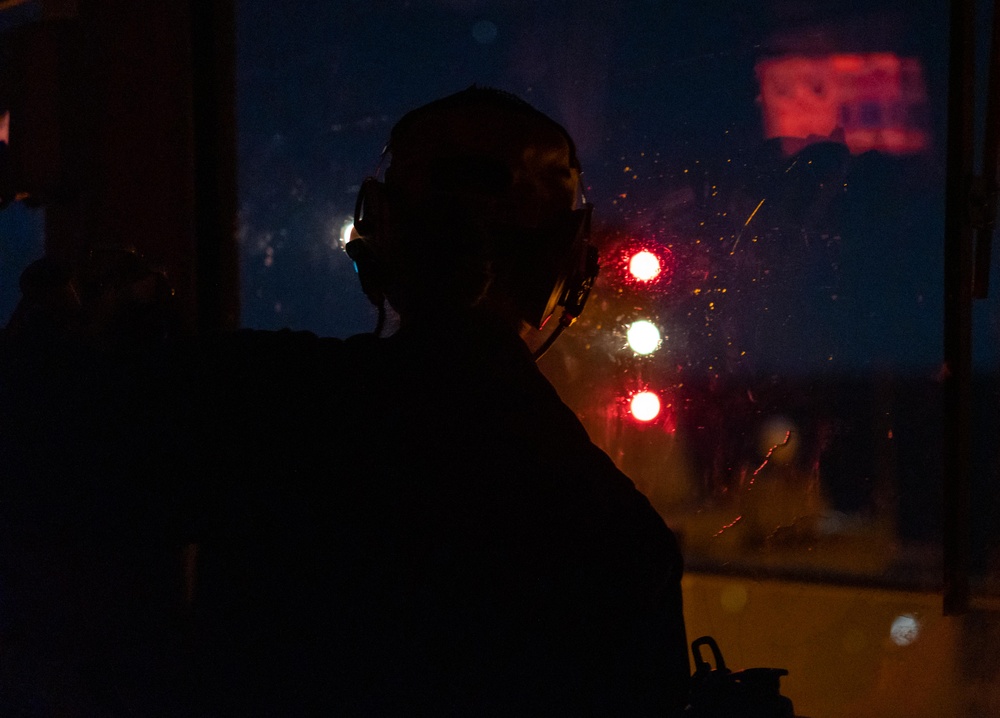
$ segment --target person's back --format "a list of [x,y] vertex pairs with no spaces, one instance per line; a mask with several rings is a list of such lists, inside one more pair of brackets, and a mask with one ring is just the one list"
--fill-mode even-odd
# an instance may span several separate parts
[[[306,509],[287,534],[289,508],[264,496],[259,506],[292,541],[277,552],[257,546],[285,569],[260,562],[250,595],[268,594],[289,566],[299,566],[266,604],[294,619],[250,651],[266,675],[286,648],[291,690],[304,701],[361,714],[659,714],[684,708],[689,673],[680,594],[681,557],[672,533],[632,484],[588,438],[579,422],[540,373],[520,334],[538,330],[561,305],[567,320],[580,311],[597,265],[587,239],[589,208],[577,206],[579,163],[566,130],[517,99],[493,90],[472,88],[409,113],[393,128],[385,180],[365,180],[356,215],[357,236],[348,246],[366,293],[382,311],[386,301],[400,314],[401,329],[391,338],[358,337],[343,344],[317,343],[313,370],[298,369],[278,394],[297,396],[313,410],[308,426],[298,420],[292,441],[286,428],[255,465],[273,467],[302,491],[282,491]],[[287,605],[290,595],[305,603],[294,609]],[[292,406],[276,415],[302,415]],[[262,480],[276,481],[269,467]],[[331,380],[333,366],[344,374]]]
[[[508,328],[477,321],[439,333],[402,332],[389,339],[359,338],[343,343],[299,338],[312,346],[296,348],[300,372],[277,383],[281,402],[289,391],[311,389],[308,405],[329,404],[329,410],[281,420],[256,417],[261,447],[226,464],[240,475],[226,481],[202,534],[199,601],[207,685],[227,709],[263,716],[277,710],[369,715],[455,714],[460,715],[655,714],[684,706],[688,674],[679,585],[681,558],[672,534],[633,486],[595,446],[535,366],[524,344]],[[333,381],[325,373],[333,365],[351,372]],[[260,350],[251,375],[261,377]],[[278,350],[275,372],[287,364]]]
[[[367,295],[383,310],[386,301],[400,314],[401,329],[388,339],[369,334],[344,341],[291,332],[251,332],[179,343],[140,360],[106,387],[122,395],[139,387],[144,406],[120,409],[101,455],[128,482],[146,465],[157,492],[137,499],[143,508],[121,537],[155,534],[157,546],[189,544],[183,587],[192,609],[186,637],[170,647],[174,680],[138,675],[132,686],[156,685],[143,704],[163,715],[663,715],[685,706],[689,672],[680,593],[681,557],[672,533],[632,484],[588,438],[580,423],[537,369],[520,330],[537,331],[560,306],[568,319],[581,310],[597,266],[586,233],[589,211],[576,205],[580,170],[571,140],[561,127],[514,97],[474,88],[417,110],[399,121],[390,140],[391,159],[384,180],[365,181],[356,219],[359,236],[348,245]],[[154,656],[172,627],[152,615],[135,655]],[[113,591],[157,611],[165,596],[136,596],[127,568]],[[27,457],[43,456],[55,438],[32,434],[30,445],[9,447]],[[118,665],[130,651],[106,641],[100,665]],[[3,404],[14,420],[31,403],[31,390],[20,402]],[[99,415],[101,408],[90,401],[80,421]],[[46,376],[16,371],[45,387]],[[23,479],[34,479],[27,459]]]
[[[510,333],[478,324],[469,330],[400,347],[391,359],[404,387],[422,386],[386,438],[403,451],[397,459],[379,463],[389,489],[394,490],[403,532],[385,527],[400,542],[398,582],[392,590],[408,598],[401,604],[400,627],[420,626],[421,633],[401,649],[418,651],[420,672],[405,668],[397,684],[419,691],[424,683],[438,687],[427,695],[435,708],[456,708],[463,714],[647,714],[683,702],[688,669],[679,594],[680,556],[672,535],[634,487],[589,440],[578,422],[536,368],[524,346]],[[436,420],[414,432],[427,415]],[[411,470],[395,473],[398,467],[413,462]]]

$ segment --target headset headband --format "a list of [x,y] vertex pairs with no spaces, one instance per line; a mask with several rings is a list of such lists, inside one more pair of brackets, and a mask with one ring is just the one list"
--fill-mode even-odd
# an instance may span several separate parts
[[[355,207],[355,229],[365,244],[364,248],[355,239],[346,248],[356,264],[365,292],[374,303],[382,303],[386,288],[379,283],[385,278],[382,271],[369,271],[376,264],[390,259],[378,254],[393,251],[387,236],[405,235],[407,228],[399,226],[402,200],[396,194],[401,160],[407,172],[430,173],[438,159],[447,160],[450,186],[454,193],[425,193],[424,198],[436,196],[461,203],[464,191],[473,190],[468,196],[490,197],[490,184],[502,181],[490,177],[490,166],[480,158],[466,156],[458,152],[442,159],[436,151],[436,136],[427,140],[429,146],[406,147],[407,142],[424,142],[424,137],[418,134],[421,121],[438,113],[467,109],[488,113],[491,106],[502,108],[550,130],[567,144],[570,168],[579,173],[580,165],[573,140],[561,125],[520,99],[499,90],[473,87],[409,112],[394,126],[379,164],[380,169],[386,158],[391,158],[384,181],[372,176],[363,182]],[[556,334],[580,315],[598,271],[597,252],[589,241],[592,206],[585,201],[577,181],[572,189],[580,196],[581,206],[553,214],[539,227],[519,226],[516,216],[509,225],[492,220],[488,227],[498,243],[515,238],[509,245],[523,296],[517,297],[523,319],[539,330],[559,306],[565,309]],[[423,210],[418,200],[408,209],[416,216]],[[475,143],[475,130],[470,130],[470,136]],[[571,196],[566,205],[576,204]]]

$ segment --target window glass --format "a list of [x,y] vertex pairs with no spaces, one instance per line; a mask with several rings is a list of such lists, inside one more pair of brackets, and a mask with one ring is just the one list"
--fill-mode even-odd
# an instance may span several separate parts
[[973,397],[972,422],[971,492],[973,503],[970,527],[973,587],[985,593],[1000,595],[1000,497],[996,489],[1000,480],[1000,443],[996,439],[1000,425],[1000,293],[1000,273],[994,260],[987,298],[975,302],[973,309],[974,333]]
[[[393,122],[409,109],[475,83],[512,91],[563,123],[578,142],[588,200],[596,205],[594,237],[602,252],[602,271],[586,312],[541,361],[544,370],[599,444],[636,483],[682,538],[691,568],[928,587],[940,585],[942,294],[947,7],[929,0],[735,3],[455,0],[283,4],[243,0],[239,12],[240,229],[244,325],[262,328],[292,327],[340,337],[372,329],[376,321],[341,245],[361,179],[378,171],[380,152]],[[979,311],[978,365],[994,391],[979,424],[996,433],[996,299]],[[988,565],[987,544],[983,539],[977,566]]]
[[[986,297],[974,299],[972,315],[973,329],[972,425],[970,487],[973,505],[970,528],[973,588],[985,593],[1000,595],[1000,494],[996,490],[1000,476],[1000,443],[996,439],[1000,425],[1000,283],[1000,264],[995,247],[988,254]],[[981,30],[992,25],[993,3],[978,1],[975,5],[980,32],[977,36],[976,63],[977,141],[983,144],[985,131],[985,106],[987,96],[990,34]],[[974,172],[982,174],[983,150],[980,144],[974,157]]]
[[33,261],[41,257],[44,251],[44,212],[40,209],[32,209],[15,202],[0,212],[0,315],[5,323],[11,315],[20,298],[19,278],[24,269]]
[[[18,203],[14,203],[0,211],[0,320],[6,323],[20,298],[19,279],[21,273],[28,264],[41,256],[44,250],[44,210],[37,208],[30,208]],[[38,20],[41,15],[40,2],[28,2],[5,9],[0,8],[0,35],[30,22]],[[8,138],[6,122],[0,118],[0,147],[6,144]],[[0,108],[1,115],[6,108]]]

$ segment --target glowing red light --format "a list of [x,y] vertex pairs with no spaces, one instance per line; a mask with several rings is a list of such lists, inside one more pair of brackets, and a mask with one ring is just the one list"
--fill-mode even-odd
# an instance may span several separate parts
[[648,422],[654,419],[659,415],[661,407],[660,399],[655,392],[649,391],[642,391],[635,394],[631,397],[629,408],[632,415],[637,421],[644,422]]
[[632,255],[628,263],[628,269],[632,276],[639,281],[648,282],[654,280],[661,273],[661,263],[658,257],[653,253],[647,250],[642,250]]
[[873,150],[900,155],[914,154],[928,150],[931,142],[930,132],[921,118],[927,113],[928,96],[920,59],[884,53],[843,53],[823,55],[790,55],[765,59],[757,63],[756,72],[760,84],[765,138],[780,138],[785,152],[791,155],[810,143],[832,140],[845,144],[853,155]]
[[668,247],[647,239],[635,239],[627,242],[619,251],[619,261],[618,268],[620,280],[625,284],[644,291],[665,291],[671,282],[674,270],[674,256]]

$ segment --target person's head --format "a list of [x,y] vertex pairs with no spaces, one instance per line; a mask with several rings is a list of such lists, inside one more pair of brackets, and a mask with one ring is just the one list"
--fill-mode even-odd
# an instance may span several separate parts
[[389,160],[383,182],[369,177],[361,188],[354,225],[359,237],[348,244],[348,253],[355,260],[364,291],[377,306],[387,299],[404,322],[445,318],[480,306],[512,324],[526,323],[539,328],[560,303],[572,305],[589,269],[596,273],[596,259],[586,240],[590,207],[579,207],[580,167],[572,139],[559,124],[518,98],[496,89],[473,87],[409,112],[393,127],[386,150]]

